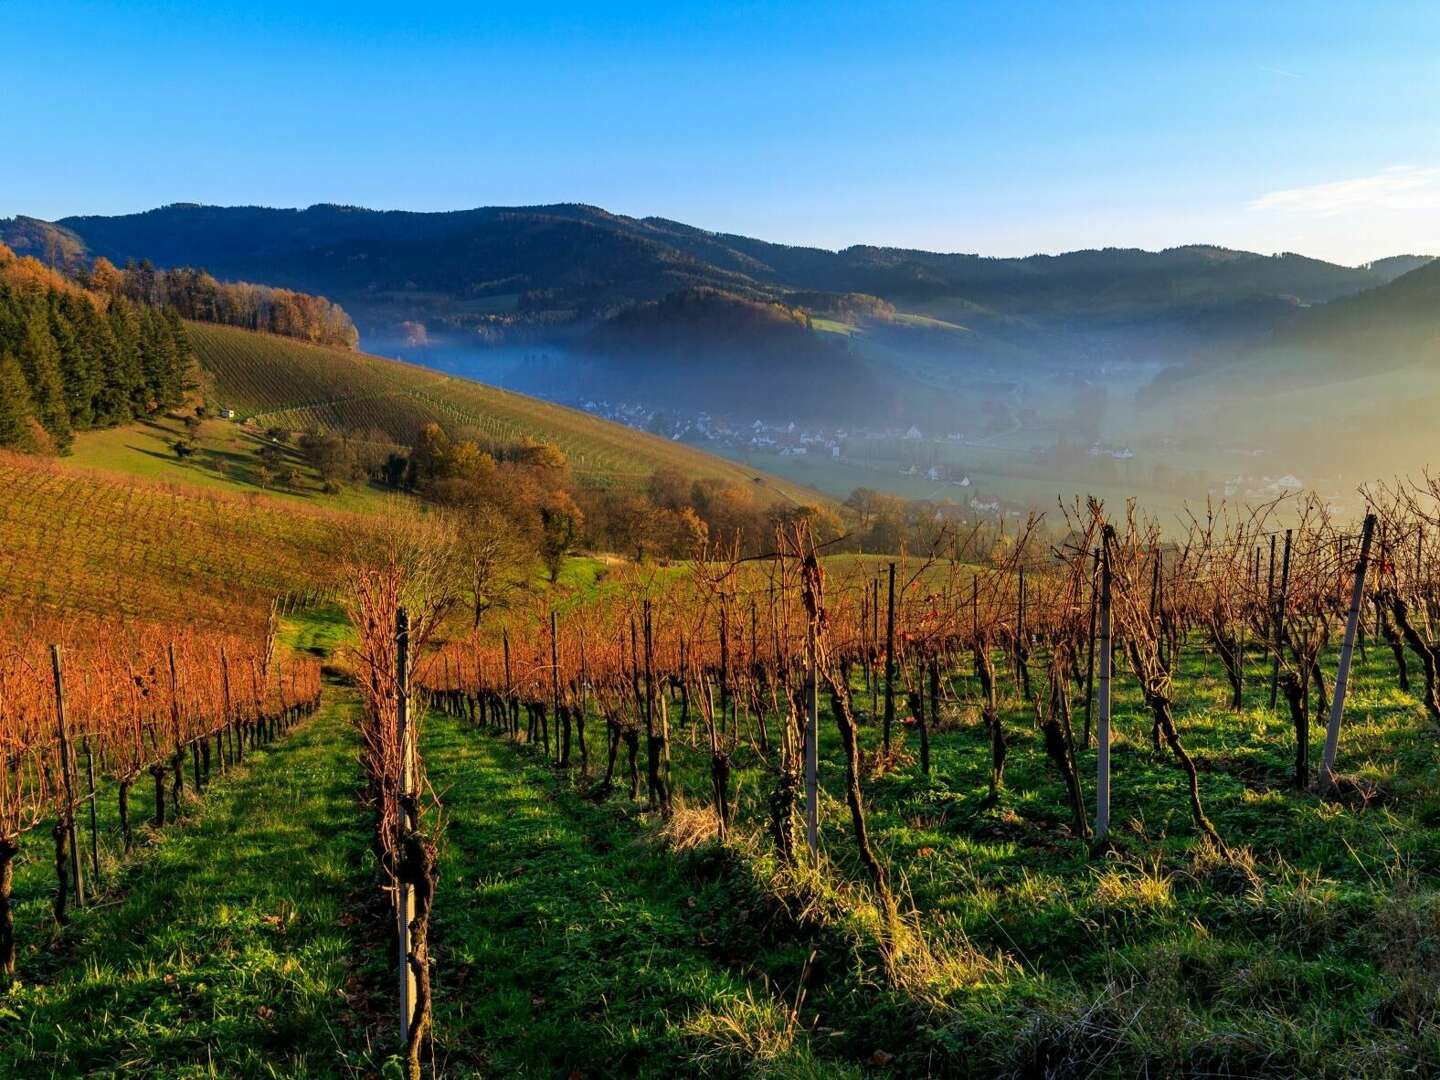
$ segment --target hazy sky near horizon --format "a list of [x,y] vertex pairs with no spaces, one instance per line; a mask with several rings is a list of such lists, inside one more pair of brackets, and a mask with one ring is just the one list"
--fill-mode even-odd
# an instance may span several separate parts
[[1159,247],[1204,241],[1266,252],[1290,250],[1351,264],[1398,252],[1440,252],[1440,5],[1413,3],[689,3],[277,4],[82,3],[0,0],[0,38],[7,42],[0,108],[0,216],[130,212],[176,201],[297,206],[326,202],[421,210],[575,201],[785,242],[833,247],[869,243],[1004,255],[1105,246]]

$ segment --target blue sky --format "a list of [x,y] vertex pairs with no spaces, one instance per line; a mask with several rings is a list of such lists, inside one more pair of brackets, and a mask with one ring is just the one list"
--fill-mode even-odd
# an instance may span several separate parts
[[660,214],[707,228],[832,247],[864,242],[1010,255],[1088,247],[1214,242],[1264,251],[1294,250],[1351,263],[1401,251],[1440,252],[1440,5],[1372,3],[935,3],[331,4],[0,3],[0,84],[0,216],[127,212],[175,201],[301,206],[323,201],[417,210],[581,200],[633,215]]

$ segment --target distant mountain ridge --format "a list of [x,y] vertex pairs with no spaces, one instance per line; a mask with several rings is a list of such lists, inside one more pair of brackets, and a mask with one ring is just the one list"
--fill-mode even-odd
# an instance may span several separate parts
[[[1117,248],[1009,258],[860,245],[837,251],[779,244],[741,235],[716,233],[659,217],[631,218],[583,204],[483,208],[445,212],[378,211],[329,204],[293,209],[176,204],[134,215],[67,217],[54,224],[57,245],[71,258],[83,252],[117,261],[148,259],[162,266],[196,264],[221,277],[236,277],[324,293],[358,312],[379,316],[407,293],[435,313],[437,294],[449,299],[440,314],[463,324],[467,317],[594,318],[689,287],[711,287],[754,298],[774,298],[790,290],[867,293],[910,307],[953,307],[955,300],[1005,315],[1040,318],[1242,305],[1260,300],[1314,304],[1384,284],[1419,264],[1420,256],[1398,256],[1355,268],[1290,254],[1268,256],[1200,244],[1152,252]],[[0,221],[0,239],[20,251],[43,257],[47,223],[21,217]]]

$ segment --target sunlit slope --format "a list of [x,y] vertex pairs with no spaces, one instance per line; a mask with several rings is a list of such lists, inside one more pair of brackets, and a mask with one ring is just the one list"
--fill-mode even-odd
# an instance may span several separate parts
[[258,423],[300,430],[315,427],[410,445],[421,425],[434,420],[450,430],[469,427],[503,443],[530,437],[555,443],[567,454],[577,475],[588,482],[626,486],[643,484],[655,470],[668,465],[694,478],[714,478],[736,484],[761,484],[781,500],[823,501],[815,492],[710,454],[565,407],[395,360],[311,345],[284,338],[198,322],[188,326],[190,338],[203,367],[213,376],[219,402]]
[[1204,354],[1160,382],[1153,398],[1165,416],[1179,410],[1213,442],[1243,441],[1265,448],[1265,454],[1250,466],[1234,465],[1235,470],[1276,475],[1288,472],[1331,489],[1345,489],[1363,480],[1415,472],[1440,462],[1440,437],[1433,419],[1440,406],[1440,263],[1430,262],[1382,287],[1300,312],[1286,329],[1233,354]]
[[274,596],[326,594],[339,579],[346,540],[366,527],[366,517],[305,507],[269,496],[229,494],[130,478],[26,455],[0,454],[0,542],[7,556],[0,563],[0,603],[22,608],[40,605],[55,609],[232,626],[264,620]]

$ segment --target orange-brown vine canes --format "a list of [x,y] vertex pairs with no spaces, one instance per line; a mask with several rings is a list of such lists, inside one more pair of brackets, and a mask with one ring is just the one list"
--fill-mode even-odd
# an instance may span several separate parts
[[1109,553],[1112,573],[1118,587],[1112,597],[1114,612],[1123,629],[1132,669],[1139,683],[1144,702],[1151,711],[1156,729],[1170,749],[1187,780],[1191,814],[1198,831],[1222,852],[1228,849],[1204,811],[1200,795],[1197,769],[1184,747],[1174,721],[1172,691],[1174,654],[1167,644],[1163,616],[1152,615],[1150,600],[1136,587],[1135,570],[1155,547],[1154,539],[1137,528],[1132,514],[1128,519],[1123,542],[1112,526],[1105,525],[1101,538]]
[[414,658],[456,600],[450,585],[451,570],[443,551],[437,552],[420,525],[407,522],[398,527],[383,549],[358,555],[349,568],[351,595],[349,605],[359,639],[354,651],[363,706],[356,718],[362,737],[362,760],[375,813],[374,844],[394,919],[401,1046],[408,1080],[419,1080],[421,1048],[431,1028],[428,931],[436,881],[434,841],[422,830],[423,763],[416,749],[415,721],[422,713],[412,712],[410,668]]
[[899,934],[898,912],[886,869],[870,843],[860,783],[858,736],[848,697],[841,684],[828,648],[828,630],[823,600],[823,576],[812,537],[801,527],[796,527],[791,539],[791,551],[800,557],[802,593],[807,619],[813,628],[814,664],[817,679],[824,678],[831,695],[831,705],[845,756],[846,801],[850,811],[857,852],[874,890],[884,925],[882,944],[888,957],[892,957]]
[[[174,732],[178,707],[181,745],[189,749],[225,724],[215,673],[217,646],[255,647],[231,635],[106,620],[32,615],[0,622],[0,925],[0,969],[14,971],[14,938],[8,895],[21,836],[49,812],[57,826],[55,918],[65,920],[70,894],[79,904],[99,887],[99,831],[96,823],[94,774],[96,763],[119,787],[122,835],[129,850],[128,789],[133,779],[151,763],[163,772],[172,752],[165,731]],[[318,665],[308,661],[297,664],[288,682],[288,702],[304,702],[311,689],[318,694]],[[90,888],[85,887],[76,811],[88,799],[91,811]],[[177,672],[183,668],[191,692],[183,696],[165,693],[169,649],[156,643],[168,639],[176,648]],[[85,673],[82,679],[66,682],[67,666]],[[86,764],[83,792],[77,775],[81,753]]]

